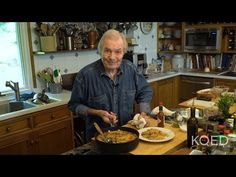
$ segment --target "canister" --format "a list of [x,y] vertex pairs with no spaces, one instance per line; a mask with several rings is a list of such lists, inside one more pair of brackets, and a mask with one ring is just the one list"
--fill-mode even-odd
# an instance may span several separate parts
[[182,70],[184,67],[184,57],[182,55],[178,54],[176,56],[175,54],[173,58],[172,59],[172,69],[178,71]]

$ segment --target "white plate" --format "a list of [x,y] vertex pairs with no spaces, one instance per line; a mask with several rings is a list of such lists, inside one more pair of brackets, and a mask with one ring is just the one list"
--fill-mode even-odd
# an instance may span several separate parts
[[[174,138],[175,135],[174,132],[168,129],[159,127],[147,127],[145,128],[137,130],[139,131],[139,139],[144,140],[142,141],[153,142],[163,142],[168,141]],[[159,140],[151,140],[146,138],[141,135],[142,133],[150,129],[156,129],[168,135],[167,136],[167,137],[163,139]]]
[[202,93],[211,91],[211,88],[206,89],[198,90],[197,93],[200,94]]

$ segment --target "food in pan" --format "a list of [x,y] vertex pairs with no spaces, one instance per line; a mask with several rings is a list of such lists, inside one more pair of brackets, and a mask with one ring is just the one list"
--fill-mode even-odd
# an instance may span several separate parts
[[[119,143],[124,143],[132,141],[137,138],[138,138],[137,135],[131,132],[126,131],[118,129],[119,130],[104,132],[104,134],[105,138],[111,140],[111,142],[116,144]],[[104,142],[105,142],[105,141],[102,135],[99,134],[97,137],[97,140]]]

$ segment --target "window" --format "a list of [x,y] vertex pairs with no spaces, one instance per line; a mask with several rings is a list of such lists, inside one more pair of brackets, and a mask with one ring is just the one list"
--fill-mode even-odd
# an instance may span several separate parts
[[21,90],[29,89],[33,88],[32,79],[31,67],[30,56],[28,36],[27,27],[27,23],[25,22],[15,23],[17,22],[0,22],[0,78],[0,92],[11,92],[12,90],[8,87],[5,86],[6,81],[19,82],[19,86]]

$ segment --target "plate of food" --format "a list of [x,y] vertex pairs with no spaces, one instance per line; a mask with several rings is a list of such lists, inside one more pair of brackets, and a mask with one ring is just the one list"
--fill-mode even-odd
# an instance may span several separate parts
[[204,89],[197,91],[197,98],[200,99],[204,99],[204,98],[209,101],[212,99],[214,99],[216,96],[211,88],[207,88],[209,89]]
[[139,132],[139,139],[144,140],[142,141],[153,142],[163,142],[168,141],[174,138],[175,136],[174,132],[168,129],[159,127],[148,127],[138,130]]

